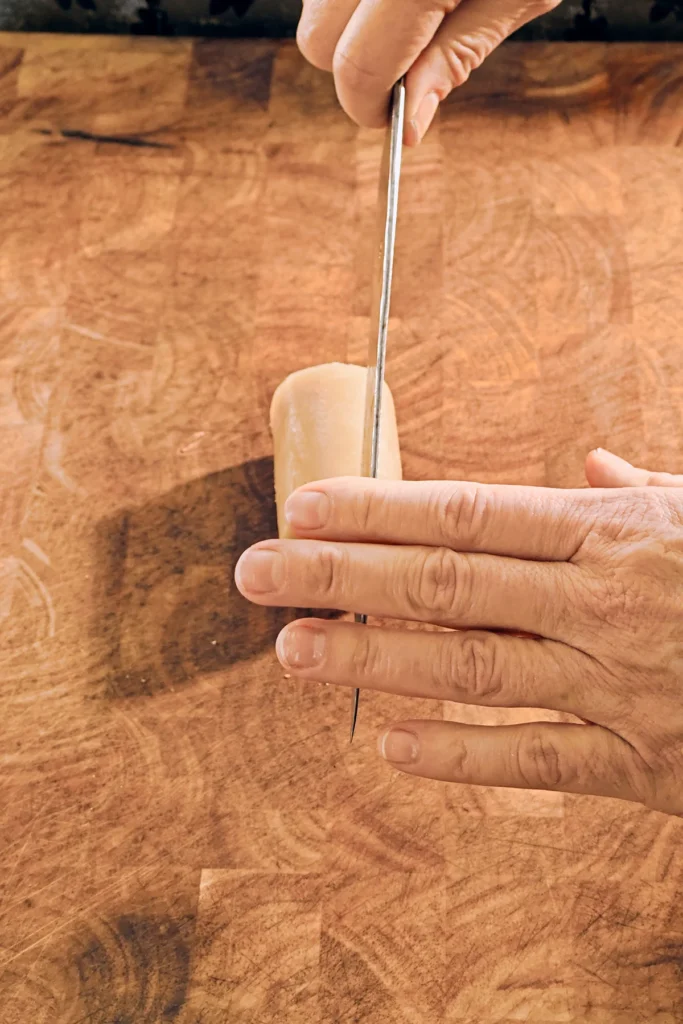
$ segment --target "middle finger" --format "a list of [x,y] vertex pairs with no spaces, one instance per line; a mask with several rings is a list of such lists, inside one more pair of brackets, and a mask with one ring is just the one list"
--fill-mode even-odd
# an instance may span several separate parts
[[352,611],[374,616],[420,621],[458,628],[511,630],[532,633],[552,639],[565,639],[570,610],[565,575],[576,567],[555,563],[539,563],[483,554],[459,553],[444,547],[374,545],[306,540],[265,541],[248,550],[238,562],[235,577],[240,592],[252,602],[263,605]]
[[482,631],[428,631],[357,625],[353,623],[306,619],[292,622],[280,632],[276,646],[278,657],[285,670],[302,679],[401,695],[493,707],[541,708],[573,714],[603,724],[607,695],[594,685],[594,664],[588,655],[555,641],[526,639]]

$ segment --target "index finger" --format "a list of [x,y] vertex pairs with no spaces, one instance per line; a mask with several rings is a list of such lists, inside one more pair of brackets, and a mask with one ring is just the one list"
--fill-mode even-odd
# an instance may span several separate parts
[[448,547],[463,552],[475,552],[541,561],[569,561],[580,549],[591,529],[590,517],[586,515],[586,492],[524,486],[447,482],[410,482],[375,480],[360,478],[336,478],[307,485],[292,494],[285,504],[285,516],[296,535],[323,539]]
[[458,5],[458,0],[392,0],[361,0],[349,20],[336,46],[333,61],[336,88],[340,103],[349,116],[363,127],[376,128],[384,126],[387,122],[390,93],[397,80],[409,70],[419,56],[432,40],[446,15]]

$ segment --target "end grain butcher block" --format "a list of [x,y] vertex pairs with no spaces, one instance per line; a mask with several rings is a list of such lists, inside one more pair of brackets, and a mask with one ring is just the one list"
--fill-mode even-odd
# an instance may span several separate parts
[[[627,804],[568,796],[448,787],[393,773],[374,753],[376,730],[409,705],[376,693],[364,697],[356,740],[348,745],[349,691],[283,680],[271,648],[284,614],[249,607],[230,586],[233,564],[247,544],[276,534],[268,409],[275,388],[291,372],[325,362],[364,363],[368,337],[369,263],[381,137],[355,129],[339,111],[330,79],[306,66],[292,45],[6,35],[0,38],[1,573],[0,578],[0,1019],[3,1024],[504,1024],[676,1024],[683,1019],[683,825]],[[675,47],[509,47],[496,54],[448,104],[422,146],[405,156],[388,356],[406,479],[460,478],[580,486],[585,451],[600,444],[656,469],[683,467],[681,327],[683,242],[683,50]],[[413,701],[409,713],[490,721],[523,717]]]

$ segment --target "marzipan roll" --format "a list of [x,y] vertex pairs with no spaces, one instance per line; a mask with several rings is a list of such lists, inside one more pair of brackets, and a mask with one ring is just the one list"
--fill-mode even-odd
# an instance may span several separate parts
[[[367,369],[357,365],[330,363],[304,369],[288,376],[275,391],[270,408],[270,422],[274,445],[274,472],[279,536],[291,536],[284,518],[284,506],[289,494],[304,484],[333,477],[360,475],[361,469],[367,376]],[[391,391],[385,382],[383,391],[378,477],[401,480],[402,472],[395,408]]]

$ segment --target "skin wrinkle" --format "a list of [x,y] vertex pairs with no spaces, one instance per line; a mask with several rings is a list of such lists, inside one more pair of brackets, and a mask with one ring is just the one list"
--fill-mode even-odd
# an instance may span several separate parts
[[470,633],[459,650],[462,661],[462,671],[459,675],[469,680],[468,693],[478,699],[474,703],[488,703],[492,697],[498,696],[504,687],[498,663],[497,655],[498,645],[496,640],[484,633]]
[[671,494],[667,493],[662,496],[662,502],[669,520],[672,526],[678,529],[683,528],[683,506],[674,500]]
[[442,101],[456,87],[464,83],[489,54],[518,28],[558,5],[559,0],[519,0],[516,6],[500,0],[478,0],[474,4],[451,0],[434,3],[430,0],[407,0],[399,13],[389,0],[304,0],[303,11],[297,30],[297,41],[304,56],[316,66],[333,72],[337,93],[343,106],[357,124],[378,128],[386,123],[386,102],[390,88],[401,75],[406,74],[406,143],[416,145],[428,127],[435,111],[431,104],[424,105],[425,98],[433,96]]
[[[652,491],[590,491],[580,496],[550,490],[445,484],[366,484],[349,480],[317,486],[333,497],[334,522],[324,541],[286,541],[290,590],[277,595],[282,604],[292,605],[293,585],[304,608],[343,596],[345,605],[380,609],[388,619],[409,615],[421,621],[476,626],[462,633],[410,633],[374,627],[374,633],[349,623],[322,623],[335,644],[321,674],[326,682],[365,683],[374,689],[493,707],[547,707],[584,719],[584,725],[553,721],[484,727],[451,721],[396,723],[418,735],[421,752],[418,762],[398,767],[409,773],[482,785],[520,786],[621,797],[670,814],[683,815],[683,709],[679,701],[683,655],[683,536],[679,536],[683,493]],[[574,544],[579,510],[586,523],[580,558],[570,562],[552,557],[551,537],[562,522],[556,543],[566,552],[567,530]],[[477,553],[459,552],[440,541],[458,529]],[[506,634],[512,614],[540,639],[522,639]],[[520,557],[535,551],[551,557],[549,561]],[[521,551],[516,557],[505,553],[507,544]],[[482,631],[477,618],[491,618]],[[347,534],[353,543],[333,540]],[[600,479],[593,464],[592,483]]]
[[430,550],[425,554],[420,549],[415,553],[413,565],[409,570],[410,587],[408,587],[409,605],[415,610],[436,612],[443,621],[455,622],[462,618],[462,614],[457,610],[471,605],[471,576],[466,559],[459,557],[450,549],[443,546]]
[[447,495],[445,503],[439,497],[439,492],[435,489],[434,496],[429,503],[427,514],[430,514],[429,505],[433,506],[435,521],[439,523],[444,543],[465,543],[471,545],[473,538],[485,536],[489,518],[496,513],[491,509],[492,501],[487,496],[485,490],[475,484],[464,488],[455,488]]
[[370,677],[381,674],[384,668],[386,676],[391,677],[390,665],[384,665],[380,657],[381,648],[371,642],[371,637],[367,630],[363,630],[354,648],[351,665],[353,677],[361,681]]
[[318,552],[319,567],[321,571],[320,578],[319,595],[323,600],[330,598],[334,604],[334,598],[337,593],[343,594],[345,590],[344,582],[348,576],[348,560],[343,549],[332,545],[323,545]]
[[[578,564],[580,561],[580,556],[583,550],[591,538],[592,532],[591,525],[586,527],[584,535],[580,538],[576,547],[566,560],[570,564]],[[577,525],[577,520],[581,511],[580,507],[573,507],[567,506],[564,511],[564,515],[560,520],[559,529],[566,528],[566,524],[570,522],[573,528],[570,532],[573,532]]]
[[358,499],[353,501],[351,507],[354,518],[354,524],[361,534],[368,534],[371,521],[375,520],[378,521],[382,519],[383,500],[381,495],[371,495],[366,499],[359,495]]
[[361,79],[368,79],[371,81],[382,81],[376,71],[369,70],[358,65],[352,57],[344,49],[336,49],[334,55],[333,64],[336,74],[344,67],[350,67],[357,76]]
[[481,66],[491,50],[495,47],[495,43],[490,46],[481,41],[481,47],[479,51],[475,44],[469,44],[462,40],[443,38],[440,45],[441,52],[450,77],[450,88],[444,89],[435,88],[440,100],[444,100],[451,90],[465,84],[474,70]]
[[528,788],[557,789],[562,782],[567,783],[571,780],[565,775],[560,763],[560,755],[552,742],[545,737],[542,732],[523,734],[516,749],[516,755],[519,773]]
[[470,774],[467,770],[468,758],[468,750],[467,745],[461,740],[457,739],[452,741],[452,746],[446,764],[453,776],[461,779],[466,782],[470,782],[471,778]]

